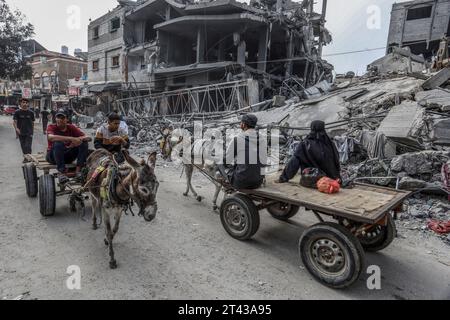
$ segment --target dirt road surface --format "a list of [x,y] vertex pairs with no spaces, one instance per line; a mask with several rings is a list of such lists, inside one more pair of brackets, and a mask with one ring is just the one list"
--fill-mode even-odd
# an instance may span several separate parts
[[[201,175],[195,174],[195,185],[206,199],[200,204],[191,197],[183,197],[184,177],[180,178],[181,168],[158,160],[157,174],[161,184],[158,196],[159,212],[155,222],[146,223],[143,218],[127,216],[123,219],[115,245],[119,269],[109,270],[107,250],[103,243],[103,226],[97,231],[91,230],[90,222],[70,212],[66,198],[58,199],[56,216],[49,218],[40,217],[37,199],[30,199],[26,196],[21,166],[21,152],[11,124],[11,118],[1,116],[0,121],[0,299],[120,299],[379,299],[450,299],[450,247],[438,239],[424,236],[419,231],[399,230],[399,236],[389,248],[379,254],[367,254],[367,266],[376,265],[381,268],[382,290],[369,290],[366,283],[369,276],[365,271],[355,286],[345,290],[332,290],[318,283],[304,268],[298,257],[297,246],[299,238],[306,227],[316,223],[314,216],[303,211],[289,223],[278,222],[266,214],[262,215],[261,228],[251,242],[239,242],[229,237],[221,225],[219,215],[212,210],[211,202],[213,189]],[[81,268],[81,290],[69,290],[66,284],[68,267],[74,265]],[[35,138],[33,152],[45,151],[46,139],[38,128]]]

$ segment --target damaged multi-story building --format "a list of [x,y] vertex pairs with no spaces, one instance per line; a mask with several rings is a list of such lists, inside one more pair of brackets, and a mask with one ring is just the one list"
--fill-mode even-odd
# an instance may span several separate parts
[[[298,3],[287,0],[254,0],[249,5],[232,0],[218,0],[206,2],[194,2],[183,0],[148,0],[144,1],[119,1],[119,6],[99,19],[92,21],[89,26],[89,77],[90,91],[100,95],[109,103],[120,97],[120,102],[138,100],[157,108],[160,113],[219,111],[250,105],[271,97],[284,90],[287,94],[297,94],[323,80],[331,80],[333,67],[321,59],[322,47],[331,42],[331,36],[325,27],[326,1],[320,14],[314,12],[314,1],[306,0]],[[234,95],[239,104],[227,104],[226,99]],[[182,96],[181,105],[175,106]],[[158,103],[158,108],[151,103]]]
[[[395,3],[392,9],[390,26],[387,49],[387,54],[391,53],[394,47],[401,47],[399,48],[409,47],[412,53],[416,55],[422,55],[429,60],[438,53],[443,38],[450,37],[450,0],[416,0],[407,2]],[[446,42],[448,47],[450,42]]]

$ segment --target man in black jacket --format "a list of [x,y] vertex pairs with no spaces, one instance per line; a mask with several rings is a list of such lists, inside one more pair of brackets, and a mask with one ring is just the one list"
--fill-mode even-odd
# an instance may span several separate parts
[[[28,99],[22,98],[20,101],[20,109],[15,112],[13,118],[13,124],[20,143],[23,155],[27,155],[32,153],[32,144],[34,132],[34,128],[35,116],[33,112],[29,110],[29,103]],[[28,160],[24,159],[24,163]]]
[[338,151],[332,140],[330,139],[325,130],[325,123],[322,121],[314,121],[311,125],[311,133],[298,146],[293,156],[288,163],[283,172],[279,180],[280,183],[284,183],[294,178],[300,169],[315,168],[319,169],[326,174],[327,177],[334,179],[341,179],[339,157]]
[[256,116],[251,114],[247,114],[242,117],[241,124],[242,131],[230,144],[227,150],[225,163],[228,164],[235,163],[233,167],[227,174],[230,184],[237,189],[257,189],[262,185],[264,178],[261,171],[265,163],[265,157],[267,150],[264,150],[264,139],[260,139],[259,134],[255,129],[257,125],[258,120]]

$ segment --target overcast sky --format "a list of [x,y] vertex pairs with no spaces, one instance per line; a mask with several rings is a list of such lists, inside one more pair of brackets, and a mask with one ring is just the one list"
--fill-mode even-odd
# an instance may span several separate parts
[[[336,71],[341,73],[352,70],[359,74],[363,73],[370,62],[384,55],[384,49],[341,55],[334,55],[346,52],[386,47],[391,8],[394,2],[404,2],[400,0],[328,0],[327,27],[333,35],[333,42],[325,48],[324,54],[326,59],[335,65]],[[117,0],[6,0],[11,6],[20,10],[26,15],[28,20],[35,26],[36,40],[49,50],[60,51],[61,45],[68,45],[71,54],[76,47],[87,52],[87,27],[90,19],[95,19],[117,6]],[[320,11],[322,0],[317,0],[316,11]]]

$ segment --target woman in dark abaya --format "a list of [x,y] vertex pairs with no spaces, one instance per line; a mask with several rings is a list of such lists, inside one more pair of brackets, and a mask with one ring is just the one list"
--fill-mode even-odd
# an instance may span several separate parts
[[316,168],[321,170],[328,177],[336,180],[341,179],[340,170],[339,155],[336,146],[327,134],[325,130],[325,123],[322,121],[314,121],[311,125],[311,133],[298,146],[293,156],[290,160],[283,172],[279,180],[280,183],[284,183],[294,178],[300,169],[303,170],[307,168]]

